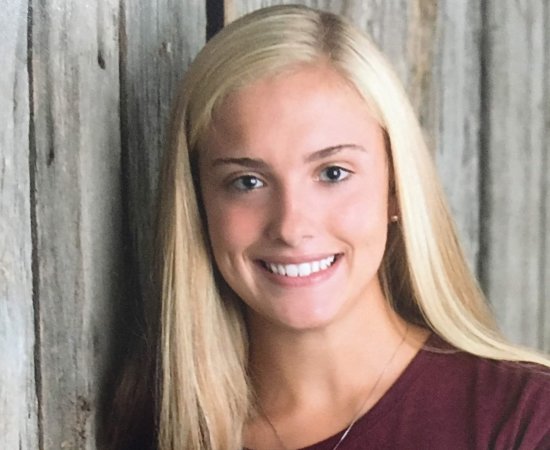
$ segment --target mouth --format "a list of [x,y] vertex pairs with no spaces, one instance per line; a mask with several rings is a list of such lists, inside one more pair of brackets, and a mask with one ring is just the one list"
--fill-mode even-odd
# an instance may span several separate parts
[[264,269],[271,273],[291,278],[307,277],[313,274],[322,272],[330,268],[337,260],[340,255],[339,254],[335,254],[318,260],[304,262],[293,264],[283,264],[261,260],[260,262]]

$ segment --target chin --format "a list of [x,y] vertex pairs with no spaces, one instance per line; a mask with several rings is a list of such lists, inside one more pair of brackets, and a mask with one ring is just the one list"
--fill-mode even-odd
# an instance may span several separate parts
[[325,303],[321,306],[308,304],[306,300],[302,299],[294,302],[292,306],[282,310],[278,308],[274,311],[267,313],[255,312],[254,317],[263,316],[263,319],[277,326],[288,330],[297,331],[308,331],[319,330],[327,327],[337,321],[341,308],[336,303],[329,306]]

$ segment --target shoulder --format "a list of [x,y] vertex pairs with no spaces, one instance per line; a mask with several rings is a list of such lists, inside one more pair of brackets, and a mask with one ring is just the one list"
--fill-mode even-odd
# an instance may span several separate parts
[[533,392],[550,397],[550,368],[538,364],[507,361],[499,361],[481,357],[465,352],[456,349],[438,337],[432,336],[422,350],[424,363],[430,365],[435,371],[432,376],[436,377],[440,373],[448,376],[440,380],[445,384],[457,383],[461,385],[468,384],[477,386],[479,395],[484,392],[495,393],[505,390],[509,396],[513,391],[528,396]]
[[[448,448],[470,450],[505,450],[516,449],[529,450],[550,449],[550,369],[540,366],[486,359],[455,349],[433,335],[426,343],[395,383],[371,410],[366,413],[355,425],[341,449],[358,450],[366,448],[373,442],[378,449],[390,449],[415,450],[419,448]],[[310,448],[322,450],[333,448],[340,435]]]
[[512,448],[542,448],[543,444],[550,446],[550,369],[539,365],[487,359],[456,350],[437,338],[431,338],[422,352],[425,365],[422,376],[422,386],[431,388],[434,401],[450,406],[455,414],[470,423],[476,434],[484,434],[494,440],[507,443]]
[[550,368],[536,364],[507,361],[499,361],[481,357],[457,350],[436,336],[430,338],[422,350],[420,369],[424,383],[431,382],[436,386],[451,390],[467,391],[472,399],[486,399],[492,402],[500,401],[504,403],[514,401],[516,408],[521,404],[528,403],[542,404],[544,400],[550,400]]

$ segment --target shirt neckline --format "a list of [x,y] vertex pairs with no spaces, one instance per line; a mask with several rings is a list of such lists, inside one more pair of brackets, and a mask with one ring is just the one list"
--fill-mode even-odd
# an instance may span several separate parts
[[[430,364],[435,354],[432,350],[453,350],[453,347],[448,344],[439,336],[432,332],[413,358],[394,382],[377,402],[357,420],[349,435],[345,438],[346,443],[352,443],[362,436],[363,432],[375,426],[381,419],[392,411],[401,401],[419,377]],[[313,450],[330,449],[334,447],[341,437],[348,427],[322,440],[296,450]],[[242,450],[253,450],[246,447]],[[356,432],[361,429],[361,433]]]
[[[362,435],[362,433],[358,434],[353,433],[359,429],[363,432],[375,426],[380,420],[394,409],[398,405],[409,390],[411,386],[423,372],[426,366],[430,363],[433,353],[429,351],[429,348],[441,348],[442,340],[432,332],[428,337],[425,342],[399,376],[378,401],[357,420],[345,441],[349,444]],[[331,436],[308,446],[301,448],[297,450],[314,450],[324,448],[332,448],[339,440],[346,429],[344,429]]]

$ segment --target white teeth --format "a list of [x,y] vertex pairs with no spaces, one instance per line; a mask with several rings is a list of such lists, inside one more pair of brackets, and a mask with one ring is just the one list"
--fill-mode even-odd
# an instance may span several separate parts
[[312,265],[308,263],[302,263],[298,265],[299,272],[299,276],[307,276],[311,274],[312,270]]
[[335,260],[335,255],[320,260],[295,264],[283,264],[265,263],[267,269],[273,273],[289,277],[305,277],[322,270],[325,270],[330,267]]
[[298,266],[293,264],[291,264],[285,266],[286,272],[286,276],[293,277],[294,277],[298,276],[299,272]]

